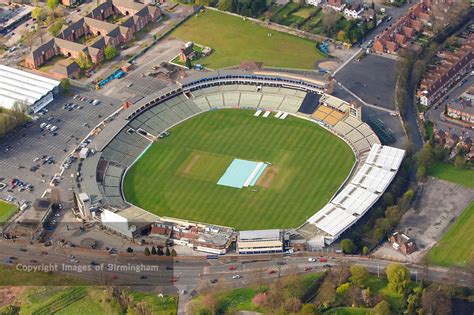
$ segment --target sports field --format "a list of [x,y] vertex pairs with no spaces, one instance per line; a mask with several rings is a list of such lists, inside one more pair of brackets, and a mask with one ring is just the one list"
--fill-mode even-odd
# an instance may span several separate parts
[[10,218],[16,211],[18,207],[15,205],[8,203],[4,201],[0,200],[0,226]]
[[430,176],[436,177],[441,179],[455,183],[469,188],[474,188],[474,170],[470,169],[457,169],[454,165],[450,164],[442,163],[437,163],[431,167],[428,172]]
[[[269,118],[253,117],[254,110],[221,109],[204,113],[173,128],[169,137],[157,141],[128,172],[124,181],[124,193],[127,201],[159,215],[186,219],[234,227],[238,229],[254,229],[295,227],[302,223],[324,205],[337,190],[348,174],[355,160],[353,153],[347,144],[314,123],[289,116],[284,120],[275,119],[272,114]],[[235,158],[270,163],[258,180],[255,186],[240,189],[218,185],[218,181]]]
[[324,57],[315,49],[316,43],[289,34],[278,32],[256,24],[256,23],[220,12],[208,10],[206,12],[195,15],[174,31],[170,35],[185,41],[191,41],[213,48],[213,53],[208,57],[199,59],[199,63],[209,68],[216,69],[238,65],[242,60],[261,61],[267,66],[273,66],[306,69],[313,69],[317,60]]
[[435,247],[428,253],[427,258],[430,264],[442,266],[465,266],[474,259],[474,235],[472,228],[474,225],[474,201],[470,204],[449,228]]

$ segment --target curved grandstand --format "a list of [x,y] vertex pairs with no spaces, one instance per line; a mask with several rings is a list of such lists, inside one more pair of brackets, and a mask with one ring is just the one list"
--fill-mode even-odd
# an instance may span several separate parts
[[82,215],[101,217],[103,225],[128,237],[145,225],[164,219],[127,203],[122,195],[122,182],[125,172],[164,131],[200,113],[219,108],[244,108],[253,110],[267,116],[272,112],[278,117],[297,116],[317,123],[342,139],[351,147],[356,157],[356,162],[347,180],[327,205],[321,209],[314,209],[315,213],[299,229],[300,234],[319,247],[331,243],[358,220],[378,199],[393,179],[403,158],[404,151],[381,145],[378,138],[369,126],[361,121],[360,107],[325,94],[325,82],[312,79],[293,77],[288,74],[278,74],[261,72],[253,73],[238,71],[218,71],[190,78],[146,98],[124,111],[104,128],[99,128],[90,146],[98,151],[82,163],[82,182],[78,188],[78,200]]

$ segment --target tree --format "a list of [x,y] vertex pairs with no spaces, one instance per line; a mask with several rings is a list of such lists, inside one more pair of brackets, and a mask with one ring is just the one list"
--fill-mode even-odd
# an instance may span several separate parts
[[348,40],[347,33],[344,31],[342,30],[338,32],[337,36],[337,40],[341,42],[347,42]]
[[165,256],[166,254],[166,256],[170,256],[171,254],[168,246],[166,246]]
[[146,256],[150,256],[150,251],[148,247],[145,247],[144,254]]
[[433,165],[434,159],[433,149],[431,145],[432,144],[426,143],[421,150],[417,153],[415,157],[417,161],[418,165],[423,165],[427,168],[428,168]]
[[353,241],[350,239],[343,239],[340,244],[342,249],[344,253],[349,254],[353,253],[353,252],[355,248]]
[[466,165],[466,162],[463,156],[457,155],[454,160],[454,166],[458,169],[464,169]]
[[71,83],[69,78],[64,78],[62,79],[61,79],[60,83],[61,89],[62,87],[63,92],[67,94],[70,90],[71,86]]
[[220,0],[218,6],[219,10],[224,11],[229,11],[230,13],[232,6],[232,0]]
[[152,246],[151,253],[153,255],[157,255],[157,252],[155,246]]
[[362,250],[363,255],[367,255],[369,252],[369,248],[366,246],[364,246]]
[[215,314],[218,303],[213,294],[209,293],[202,298],[202,301],[203,305],[211,311],[211,314]]
[[259,293],[252,298],[252,303],[257,306],[261,306],[264,305],[266,297],[266,294],[264,293]]
[[387,266],[385,271],[387,276],[388,284],[388,288],[394,292],[399,293],[403,293],[408,286],[410,282],[410,274],[407,268],[400,264],[396,263],[392,263]]
[[352,307],[357,307],[363,303],[362,298],[362,291],[360,287],[353,285],[350,289],[348,293],[348,298],[350,302]]
[[60,32],[64,24],[64,21],[61,17],[51,24],[52,25],[48,28],[48,32],[49,32],[51,36],[56,37]]
[[39,7],[35,7],[32,11],[31,16],[32,14],[32,18],[36,20],[39,23],[41,23],[45,21],[47,16],[47,14],[45,10],[43,8]]
[[188,69],[191,69],[192,67],[192,63],[190,59],[191,58],[186,58],[185,65]]
[[343,299],[345,299],[346,294],[348,293],[351,288],[351,283],[344,283],[342,284],[336,288],[336,292],[339,297]]
[[401,213],[400,215],[399,207],[395,205],[395,206],[388,207],[385,212],[385,217],[387,218],[390,225],[392,227],[396,226],[399,222],[401,218]]
[[420,165],[417,170],[416,175],[416,177],[418,181],[424,181],[426,179],[427,171],[425,166],[424,165]]
[[323,16],[321,22],[321,27],[324,33],[328,36],[333,36],[335,31],[337,22],[338,22],[341,17],[341,15],[333,12],[332,10],[324,10],[323,12]]
[[351,282],[361,288],[365,288],[367,286],[367,282],[369,277],[369,275],[368,271],[366,267],[361,265],[352,265],[350,268],[351,275],[350,280]]
[[320,315],[321,313],[317,307],[313,304],[304,304],[301,309],[300,313],[298,314],[303,315]]
[[317,302],[321,304],[325,308],[326,308],[330,307],[332,303],[334,303],[336,299],[336,295],[335,286],[333,282],[328,279],[326,279],[321,286],[318,292],[316,299]]
[[372,315],[391,315],[392,313],[390,309],[390,304],[384,300],[383,300],[377,304],[373,309]]
[[294,297],[287,299],[284,303],[284,308],[286,312],[291,313],[295,313],[300,311],[302,303],[301,303],[300,299]]
[[452,310],[452,303],[451,298],[445,286],[439,284],[433,283],[427,288],[423,291],[421,299],[421,303],[423,310],[425,314],[441,315],[445,315],[451,314]]
[[164,255],[163,248],[160,246],[161,247],[157,247],[157,253],[159,256],[163,256]]
[[116,48],[115,47],[111,45],[107,45],[104,50],[105,59],[107,60],[111,60],[112,59],[116,56],[117,56],[118,52]]
[[47,7],[53,11],[57,8],[59,4],[59,0],[47,0]]
[[370,307],[372,304],[372,291],[370,287],[367,287],[367,289],[363,290],[362,295],[363,295],[363,299],[366,305],[366,306]]
[[379,227],[377,227],[373,232],[372,236],[372,240],[374,243],[378,243],[385,237],[385,233],[383,229]]
[[81,69],[87,69],[91,67],[92,65],[92,63],[89,55],[84,52],[80,52],[76,61]]
[[178,256],[177,255],[177,253],[175,249],[173,248],[171,252],[171,256],[174,257]]

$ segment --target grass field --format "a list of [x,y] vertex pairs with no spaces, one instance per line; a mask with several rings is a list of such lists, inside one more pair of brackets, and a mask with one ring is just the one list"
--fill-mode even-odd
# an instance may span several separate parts
[[0,226],[4,223],[16,212],[18,208],[16,205],[8,203],[4,201],[0,200]]
[[463,186],[474,189],[474,170],[470,169],[458,169],[451,164],[441,163],[437,163],[429,169],[428,174],[431,176],[439,178],[443,180],[449,181]]
[[[296,227],[326,203],[346,178],[355,160],[352,151],[343,141],[311,122],[289,116],[286,120],[253,117],[254,110],[223,109],[204,113],[173,128],[169,137],[156,142],[128,172],[124,181],[124,191],[126,200],[159,215],[182,218],[234,227],[240,229],[252,229]],[[234,158],[272,163],[257,182],[257,193],[250,188],[239,189],[217,185],[218,181]]]
[[471,229],[474,225],[474,201],[470,204],[449,228],[435,247],[431,249],[426,258],[430,264],[442,266],[465,266],[470,260],[474,259],[474,234]]
[[[210,56],[199,60],[202,65],[215,69],[238,65],[242,60],[262,61],[267,66],[313,69],[317,60],[324,57],[315,49],[315,43],[298,37],[268,29],[253,22],[244,20],[224,13],[208,10],[191,18],[175,30],[171,35],[185,41],[192,41],[212,48],[213,52]],[[268,36],[269,32],[273,36]]]

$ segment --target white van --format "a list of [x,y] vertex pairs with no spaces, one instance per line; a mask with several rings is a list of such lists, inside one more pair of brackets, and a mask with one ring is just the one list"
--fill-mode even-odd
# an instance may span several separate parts
[[53,126],[51,124],[47,124],[45,128],[47,130],[48,130]]
[[50,130],[52,132],[56,131],[58,128],[57,126],[52,126]]
[[94,105],[96,105],[100,104],[100,101],[99,100],[95,100],[91,103]]
[[44,129],[47,125],[47,123],[42,123],[41,125],[40,123],[40,128]]

